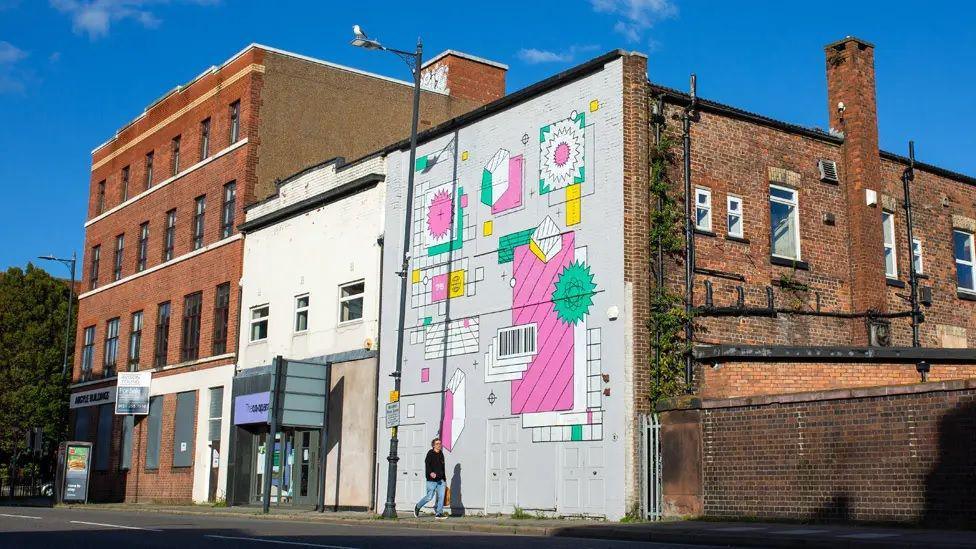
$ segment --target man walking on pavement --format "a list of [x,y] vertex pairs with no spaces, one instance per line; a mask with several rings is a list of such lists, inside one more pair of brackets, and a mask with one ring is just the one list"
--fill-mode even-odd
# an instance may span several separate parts
[[435,519],[446,519],[447,515],[443,512],[446,484],[445,462],[442,450],[442,444],[440,438],[433,438],[432,443],[432,449],[428,451],[425,460],[426,495],[415,505],[414,516],[419,518],[421,509],[432,499],[436,497],[435,504]]

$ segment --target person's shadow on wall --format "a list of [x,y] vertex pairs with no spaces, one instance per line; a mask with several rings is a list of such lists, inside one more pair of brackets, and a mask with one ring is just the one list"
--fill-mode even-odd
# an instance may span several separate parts
[[461,464],[455,464],[449,486],[451,493],[451,516],[464,516],[465,510],[462,499],[461,476]]
[[954,410],[944,415],[939,422],[938,443],[938,460],[926,477],[925,486],[925,505],[923,521],[928,526],[976,527],[976,401],[970,400],[959,403]]

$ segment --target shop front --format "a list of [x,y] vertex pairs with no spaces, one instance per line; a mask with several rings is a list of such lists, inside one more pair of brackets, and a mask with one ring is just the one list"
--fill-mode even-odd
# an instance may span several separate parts
[[[344,398],[345,393],[375,395],[375,353],[357,352],[300,360],[278,358],[272,365],[242,369],[234,379],[232,391],[231,476],[228,481],[228,503],[232,505],[266,505],[270,507],[343,508],[365,509],[370,506],[374,416],[361,417],[359,408],[375,400]],[[347,480],[355,481],[356,489],[351,492],[345,485]],[[343,454],[352,454],[345,464],[342,460]]]

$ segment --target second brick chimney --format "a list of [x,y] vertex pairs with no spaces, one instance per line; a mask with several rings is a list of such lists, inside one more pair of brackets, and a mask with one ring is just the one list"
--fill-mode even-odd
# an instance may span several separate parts
[[[852,311],[863,312],[868,310],[885,311],[886,289],[881,207],[878,199],[873,206],[868,204],[868,190],[880,194],[881,182],[873,44],[851,36],[825,46],[829,117],[831,130],[842,132],[844,136],[842,151],[844,181],[848,202],[848,217],[850,226]],[[867,343],[866,327],[855,329],[852,344],[863,345]]]
[[423,66],[421,74],[421,86],[425,89],[449,94],[451,96],[474,101],[480,104],[485,104],[505,96],[505,79],[508,67],[503,64],[452,50],[447,50],[426,62]]

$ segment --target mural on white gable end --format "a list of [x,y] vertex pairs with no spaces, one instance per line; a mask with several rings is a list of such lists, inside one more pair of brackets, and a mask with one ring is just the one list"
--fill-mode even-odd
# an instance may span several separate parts
[[[402,406],[415,410],[409,430],[423,441],[440,435],[446,453],[450,483],[453,463],[458,465],[466,508],[505,512],[517,507],[614,516],[623,512],[621,491],[624,446],[623,366],[624,324],[607,319],[608,307],[623,307],[622,74],[619,59],[590,75],[419,145],[414,170],[415,179],[401,393]],[[389,156],[386,265],[401,264],[394,236],[403,227],[402,190],[407,178],[407,150]],[[384,273],[382,370],[393,372],[399,283],[395,273]],[[414,435],[401,435],[401,474],[407,478],[418,465],[411,451]],[[397,500],[405,507],[413,495],[408,480],[398,479]],[[389,430],[380,429],[380,447],[388,446]],[[493,485],[492,476],[501,473],[507,484]]]

